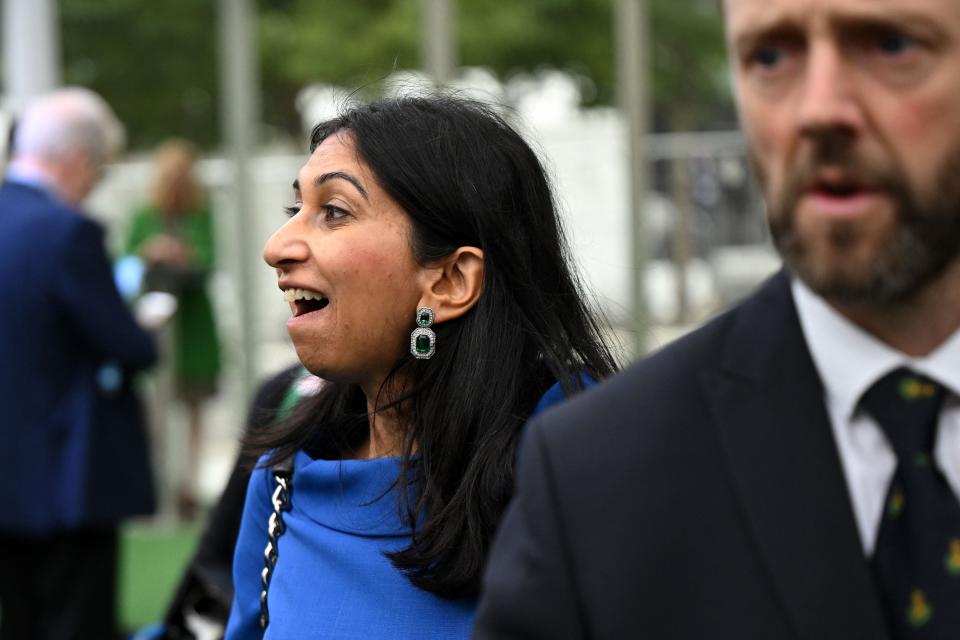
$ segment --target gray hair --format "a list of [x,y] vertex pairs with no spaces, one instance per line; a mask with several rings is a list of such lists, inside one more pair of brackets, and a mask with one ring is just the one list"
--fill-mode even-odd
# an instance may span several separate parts
[[13,156],[34,156],[53,161],[72,151],[79,150],[89,154],[96,162],[106,162],[123,148],[125,136],[123,126],[104,99],[89,89],[78,87],[68,87],[40,96],[28,104],[15,130],[13,142]]

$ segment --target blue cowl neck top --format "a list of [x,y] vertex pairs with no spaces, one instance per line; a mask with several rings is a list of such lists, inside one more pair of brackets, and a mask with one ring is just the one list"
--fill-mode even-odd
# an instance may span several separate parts
[[[268,599],[270,621],[264,639],[303,640],[314,638],[349,640],[448,638],[461,640],[470,636],[476,603],[474,599],[450,601],[416,588],[383,554],[403,549],[410,545],[410,528],[401,521],[396,494],[391,488],[399,475],[399,457],[364,460],[335,460],[313,459],[302,450],[295,455],[291,509],[284,514],[286,529],[277,543],[279,558],[270,584]],[[226,636],[228,640],[259,640],[260,582],[268,519],[273,510],[269,501],[276,484],[268,469],[256,469],[251,478],[234,560],[235,597]]]
[[[410,547],[411,531],[401,518],[393,485],[399,475],[399,457],[358,460],[316,460],[302,450],[295,455],[290,510],[284,513],[285,530],[277,545],[279,557],[268,590],[269,623],[264,640],[424,640],[465,640],[471,634],[477,599],[447,600],[415,587],[383,554]],[[251,476],[234,558],[234,598],[225,640],[260,640],[260,593],[268,520],[272,512],[271,496],[277,484],[268,468],[257,468]],[[534,411],[534,415],[565,398],[558,383],[543,396]],[[584,376],[587,386],[594,381]]]

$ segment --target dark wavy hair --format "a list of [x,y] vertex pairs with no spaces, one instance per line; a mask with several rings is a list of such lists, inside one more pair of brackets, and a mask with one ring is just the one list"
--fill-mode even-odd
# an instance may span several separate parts
[[[435,326],[437,353],[428,361],[405,355],[392,370],[413,381],[401,396],[375,402],[376,412],[398,410],[407,427],[397,484],[401,513],[413,530],[410,546],[387,556],[418,587],[449,599],[476,595],[491,538],[512,493],[516,446],[521,429],[544,392],[558,381],[568,395],[581,388],[583,374],[599,380],[613,372],[617,364],[604,338],[605,323],[598,321],[571,264],[548,179],[536,154],[513,128],[488,105],[457,97],[401,97],[347,109],[338,117],[315,126],[311,138],[311,153],[329,136],[347,132],[378,183],[407,214],[412,224],[412,251],[421,265],[442,259],[461,246],[479,247],[484,253],[483,290],[475,306],[461,317]],[[272,451],[266,464],[275,463],[302,448],[316,457],[342,458],[365,440],[369,419],[365,395],[356,385],[329,383],[317,397],[302,402],[288,420],[247,443],[254,452]]]

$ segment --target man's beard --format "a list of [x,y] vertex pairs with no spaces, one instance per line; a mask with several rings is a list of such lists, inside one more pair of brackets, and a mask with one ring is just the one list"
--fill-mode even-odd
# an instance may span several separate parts
[[[960,148],[943,163],[931,194],[919,194],[911,189],[904,173],[897,167],[882,169],[858,157],[844,133],[823,133],[814,143],[814,150],[794,167],[779,198],[768,193],[770,226],[775,245],[789,268],[815,292],[833,303],[887,307],[901,304],[935,280],[960,253]],[[823,233],[805,234],[797,229],[796,214],[802,197],[813,182],[818,171],[825,168],[837,169],[889,198],[893,207],[894,221],[882,238],[876,238],[872,254],[855,262],[850,255],[845,264],[836,257],[858,245],[864,233],[863,225],[853,221],[835,220]],[[831,264],[824,265],[823,255],[831,255]],[[761,181],[766,181],[759,165]]]

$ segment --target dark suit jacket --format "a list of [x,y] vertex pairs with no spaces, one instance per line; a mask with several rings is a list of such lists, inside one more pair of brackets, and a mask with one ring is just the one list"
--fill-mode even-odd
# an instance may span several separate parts
[[0,351],[0,532],[26,535],[112,524],[123,516],[146,513],[153,509],[153,488],[140,405],[131,387],[131,373],[152,364],[156,356],[152,338],[138,327],[115,288],[100,226],[41,190],[9,181],[0,188]]
[[611,639],[638,638],[876,640],[886,637],[883,618],[856,527],[817,372],[805,344],[786,276],[780,273],[743,304],[617,376],[541,417],[531,425],[520,466],[519,489],[500,530],[488,565],[475,638]]

